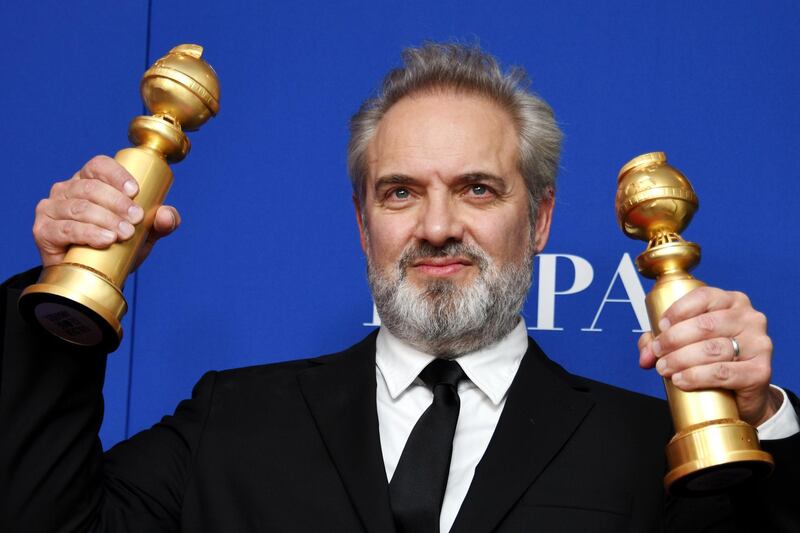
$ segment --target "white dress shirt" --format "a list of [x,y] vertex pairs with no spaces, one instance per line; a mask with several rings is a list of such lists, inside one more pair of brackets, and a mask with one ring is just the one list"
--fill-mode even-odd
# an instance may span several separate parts
[[[458,389],[461,404],[459,417],[454,437],[450,470],[440,517],[440,532],[449,531],[471,484],[476,467],[487,448],[505,404],[507,393],[528,346],[527,327],[521,318],[519,324],[505,337],[493,345],[457,358],[468,379],[460,382]],[[376,339],[377,410],[381,446],[387,478],[391,480],[406,442],[417,420],[433,401],[433,393],[417,376],[435,357],[417,350],[393,335],[383,326]],[[782,390],[785,399],[778,413],[758,428],[761,440],[784,438],[800,431],[797,415]]]

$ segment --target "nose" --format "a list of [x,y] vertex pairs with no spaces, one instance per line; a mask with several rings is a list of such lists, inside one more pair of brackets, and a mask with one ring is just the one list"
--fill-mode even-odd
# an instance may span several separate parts
[[419,213],[415,237],[422,241],[426,241],[433,246],[440,247],[450,240],[461,242],[464,236],[464,225],[459,212],[448,195],[429,195]]

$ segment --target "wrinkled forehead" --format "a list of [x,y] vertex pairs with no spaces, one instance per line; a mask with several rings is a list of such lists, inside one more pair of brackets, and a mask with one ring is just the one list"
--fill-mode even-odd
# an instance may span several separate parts
[[470,93],[447,91],[419,93],[404,97],[389,109],[379,123],[368,145],[366,155],[368,183],[374,183],[376,179],[389,174],[401,174],[421,177],[434,175],[444,177],[471,172],[481,172],[504,176],[513,174],[517,168],[518,154],[518,140],[514,123],[509,113],[489,98]]

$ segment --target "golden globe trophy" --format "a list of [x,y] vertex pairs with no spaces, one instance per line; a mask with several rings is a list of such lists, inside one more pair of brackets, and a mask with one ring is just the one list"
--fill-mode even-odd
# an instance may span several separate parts
[[[637,267],[644,276],[657,280],[645,299],[653,334],[657,336],[659,319],[672,303],[695,288],[705,285],[687,273],[700,261],[700,249],[697,244],[684,241],[679,234],[689,223],[698,206],[698,201],[692,186],[683,174],[668,164],[665,153],[655,152],[638,156],[624,165],[619,174],[615,205],[618,221],[624,233],[632,238],[648,241],[647,250],[637,257]],[[772,456],[760,449],[756,430],[740,419],[733,392],[719,389],[686,392],[679,389],[668,379],[663,379],[676,433],[666,447],[668,471],[664,480],[665,486],[670,493],[680,495],[704,494],[720,491],[752,478],[766,477],[773,468]]]
[[145,214],[131,238],[102,250],[76,245],[69,249],[62,263],[45,268],[37,283],[27,288],[19,299],[20,312],[33,323],[37,323],[50,333],[76,345],[98,348],[108,352],[117,349],[122,337],[121,320],[128,308],[122,293],[123,285],[152,226],[157,208],[162,204],[172,183],[173,175],[168,163],[180,162],[189,152],[190,143],[184,132],[196,130],[219,111],[219,84],[213,68],[202,59],[203,47],[192,44],[184,44],[174,48],[144,73],[140,88],[143,101],[153,116],[135,116],[129,127],[129,138],[134,146],[117,152],[115,159],[138,181],[139,191],[134,201],[143,208]]

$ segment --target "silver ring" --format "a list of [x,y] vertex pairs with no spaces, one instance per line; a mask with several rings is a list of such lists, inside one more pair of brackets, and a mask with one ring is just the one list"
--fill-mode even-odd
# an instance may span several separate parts
[[740,354],[740,346],[736,339],[733,337],[731,337],[730,340],[732,344],[733,350],[733,359],[736,360],[739,358]]

